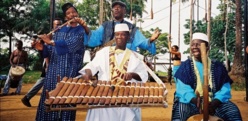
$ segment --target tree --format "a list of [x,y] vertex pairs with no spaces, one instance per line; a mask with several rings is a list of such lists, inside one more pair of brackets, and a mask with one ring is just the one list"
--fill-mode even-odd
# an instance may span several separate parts
[[243,75],[244,73],[244,68],[242,64],[242,40],[241,36],[242,30],[242,23],[241,19],[242,21],[241,14],[241,0],[235,0],[236,7],[235,22],[236,22],[235,25],[236,30],[235,35],[236,35],[235,48],[235,52],[234,57],[233,64],[230,74],[233,75]]
[[147,11],[145,11],[145,7],[146,7],[144,2],[147,2],[147,0],[130,0],[130,2],[126,1],[128,0],[122,0],[126,3],[127,7],[127,13],[131,13],[129,14],[127,14],[127,18],[128,16],[131,20],[133,16],[135,21],[134,23],[136,23],[136,21],[138,17],[142,18],[142,14],[143,12],[147,13]]
[[1,18],[0,25],[1,23],[0,32],[0,38],[5,37],[3,36],[8,36],[9,38],[9,56],[10,56],[12,48],[11,46],[13,33],[17,31],[14,28],[18,21],[24,17],[24,10],[22,10],[21,6],[24,6],[30,2],[28,1],[17,1],[1,0],[0,3],[0,14]]
[[[44,33],[48,33],[49,31],[49,2],[45,0],[33,1],[28,0],[16,1],[4,0],[0,1],[0,14],[1,18],[0,25],[1,23],[0,30],[0,37],[1,41],[8,42],[9,44],[8,53],[11,54],[12,46],[12,41],[17,40],[17,37],[15,37],[16,32],[17,33],[22,34],[27,36],[20,40],[26,41],[26,39],[28,39],[35,33],[39,34]],[[25,50],[28,50],[29,55],[29,65],[39,64],[39,61],[37,64],[36,54],[31,54],[29,50],[32,48],[30,47],[24,47]],[[1,63],[1,69],[3,67],[2,66],[6,66],[6,64],[2,65]],[[7,40],[5,36],[9,36]],[[8,66],[9,62],[7,61],[6,61]]]
[[[83,0],[82,4],[77,4],[77,6],[79,13],[86,22],[87,20],[87,22],[90,27],[90,28],[94,29],[98,27],[99,19],[99,10],[100,6],[98,1],[90,0]],[[144,0],[133,0],[132,3],[132,15],[134,18],[138,17],[142,17],[142,12],[144,12],[145,6]],[[106,21],[111,19],[112,18],[111,9],[112,11],[111,4],[113,1],[114,0],[108,1],[110,0],[104,0],[104,4],[103,21]],[[120,0],[123,1],[125,4],[126,2],[127,9],[126,14],[127,12],[126,17],[130,17],[130,14],[127,13],[130,13],[131,6],[130,1],[126,0]]]
[[[155,41],[156,43],[156,52],[157,54],[160,53],[164,54],[168,52],[168,33],[161,33],[157,40]],[[152,37],[151,36],[152,34],[150,33],[153,33],[155,29],[150,29],[150,31],[141,31],[146,38]],[[145,55],[150,55],[150,53],[148,51],[140,49],[140,52],[141,54],[147,56]],[[156,29],[160,30],[161,31],[158,27]]]
[[[225,21],[222,20],[222,14],[217,16],[214,18],[212,18],[211,27],[212,25],[211,34],[211,43],[210,48],[211,46],[210,53],[210,58],[213,58],[218,60],[222,62],[225,61],[224,54],[225,50],[223,45],[224,43],[224,37],[223,35],[225,31]],[[229,18],[229,21],[227,35],[226,39],[227,47],[228,59],[231,60],[233,59],[234,51],[234,47],[233,49],[234,43],[235,29],[234,22],[235,24],[234,15],[236,14],[232,13],[230,13],[228,14]],[[204,19],[197,21],[193,21],[193,23],[192,27],[193,33],[196,32],[201,32],[206,33],[207,28],[207,24]],[[187,45],[189,45],[190,41],[189,36],[189,32],[184,34],[184,43]],[[186,20],[187,22],[188,23],[183,26],[187,29],[189,29],[189,20]],[[188,50],[183,53],[189,53],[189,48]]]
[[[93,29],[97,28],[100,25],[98,24],[99,18],[98,12],[99,10],[99,5],[98,1],[90,0],[84,0],[82,4],[79,4],[77,7],[79,12],[79,16],[80,14],[81,16],[88,24]],[[106,13],[104,17],[103,18],[104,20],[108,19],[106,20],[110,19],[111,14],[110,12],[112,11],[105,11],[107,10],[111,10],[109,4],[107,8],[106,4],[109,2],[103,2],[105,3],[104,8],[104,13]]]

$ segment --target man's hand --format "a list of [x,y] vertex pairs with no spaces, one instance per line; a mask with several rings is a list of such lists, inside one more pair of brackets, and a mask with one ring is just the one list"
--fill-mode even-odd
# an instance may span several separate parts
[[198,107],[196,108],[200,108],[198,106],[198,99],[195,97],[191,99],[190,103],[194,104],[194,105]]
[[85,81],[88,82],[90,80],[91,80],[92,77],[90,75],[86,74],[82,76]]
[[92,78],[93,77],[88,74],[84,74],[86,75],[82,75],[82,77],[84,80],[86,82],[91,84],[91,86],[96,87],[98,82],[98,80],[92,80],[94,81],[91,80]]
[[209,103],[209,108],[208,106],[209,112],[210,115],[214,115],[215,114],[215,110],[221,105],[221,101],[217,99],[213,99],[215,100],[211,100],[213,101]]
[[156,29],[152,36],[151,35],[150,42],[152,42],[158,38],[161,33],[160,33],[158,29]]
[[10,65],[14,68],[17,66],[14,64]]
[[85,75],[82,76],[85,81],[87,82],[92,79],[92,73],[90,69],[85,69]]
[[126,80],[131,80],[132,78],[132,73],[125,73],[123,78],[126,82]]

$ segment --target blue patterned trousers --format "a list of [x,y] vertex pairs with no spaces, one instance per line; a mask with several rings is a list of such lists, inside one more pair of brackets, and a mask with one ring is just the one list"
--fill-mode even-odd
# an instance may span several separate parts
[[[174,105],[173,103],[172,116],[172,121],[178,121],[176,120],[185,121],[190,117],[194,115],[199,114],[199,110],[198,109],[194,104],[188,103],[189,104],[184,103],[180,103],[178,98],[175,98]],[[223,119],[225,121],[242,121],[242,118],[240,112],[238,108],[235,104],[230,101],[223,103],[217,108],[215,114],[213,115]]]

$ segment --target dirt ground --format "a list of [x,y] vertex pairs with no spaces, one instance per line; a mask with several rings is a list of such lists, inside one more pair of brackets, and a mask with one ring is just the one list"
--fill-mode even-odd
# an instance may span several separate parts
[[[41,91],[30,101],[32,105],[32,107],[30,108],[26,107],[21,103],[21,99],[27,92],[32,86],[34,84],[24,84],[23,86],[21,95],[16,95],[14,96],[10,95],[2,97],[0,97],[0,121],[34,121],[35,119],[38,104],[40,97]],[[168,94],[167,98],[168,102],[168,108],[158,107],[143,107],[142,110],[142,121],[169,121],[171,118],[172,102],[173,98],[173,94],[175,90],[175,85],[171,86],[168,84],[166,84],[168,90]],[[244,91],[232,91],[233,96],[231,100],[238,106],[241,112],[242,117],[244,121],[248,121],[248,102],[245,101],[246,92]],[[77,110],[76,121],[80,121],[84,120],[86,116],[87,110]],[[14,89],[10,89],[10,92],[14,92],[16,90]]]

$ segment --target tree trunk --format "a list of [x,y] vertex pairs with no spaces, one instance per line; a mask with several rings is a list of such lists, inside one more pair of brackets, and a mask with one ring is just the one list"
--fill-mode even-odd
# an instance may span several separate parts
[[[172,0],[170,0],[170,21],[169,25],[170,23],[169,28],[169,34],[170,38],[169,36],[169,41],[171,41],[171,33],[172,19]],[[167,70],[172,70],[171,63],[172,65],[171,60],[171,53],[169,53],[169,69]],[[171,72],[173,71],[168,71],[168,81],[171,82],[171,77],[172,79],[171,75],[172,76]]]
[[235,53],[234,57],[233,64],[230,74],[233,75],[238,76],[236,75],[242,76],[244,73],[244,68],[242,64],[242,46],[241,31],[242,33],[241,26],[241,0],[235,0],[236,8],[235,21],[236,21],[235,25],[236,29],[236,36],[235,49]]
[[[227,36],[228,26],[229,20],[228,19],[228,15],[224,17],[227,17],[223,19],[227,20],[226,21],[226,23],[224,35],[224,40],[225,54],[226,65],[226,69],[229,71],[230,70],[228,57],[227,54]],[[228,14],[227,8],[228,10],[229,6],[229,5],[226,0],[225,0],[224,5],[225,3],[224,13]]]
[[99,15],[99,24],[100,26],[103,22],[103,10],[104,12],[103,8],[104,2],[105,1],[101,0],[100,1],[99,5],[100,3],[99,8],[100,6],[99,11],[100,14]]
[[211,2],[212,4],[211,0],[208,0],[208,10],[207,23],[208,23],[207,28],[207,32],[209,44],[209,47],[211,47]]
[[53,30],[53,22],[55,18],[55,0],[50,0],[50,30]]
[[181,0],[179,0],[179,9],[178,22],[178,46],[180,50],[180,25],[181,27],[180,22],[180,17],[181,13],[180,15],[181,11],[180,9],[181,7]]
[[[192,23],[193,19],[192,21],[193,17],[193,14],[192,16],[193,12],[193,8],[194,4],[193,6],[193,0],[191,0],[191,1],[190,5],[191,3],[190,11],[190,44],[191,46],[192,35],[193,31],[192,33]],[[192,53],[190,50],[190,55],[191,57]]]

